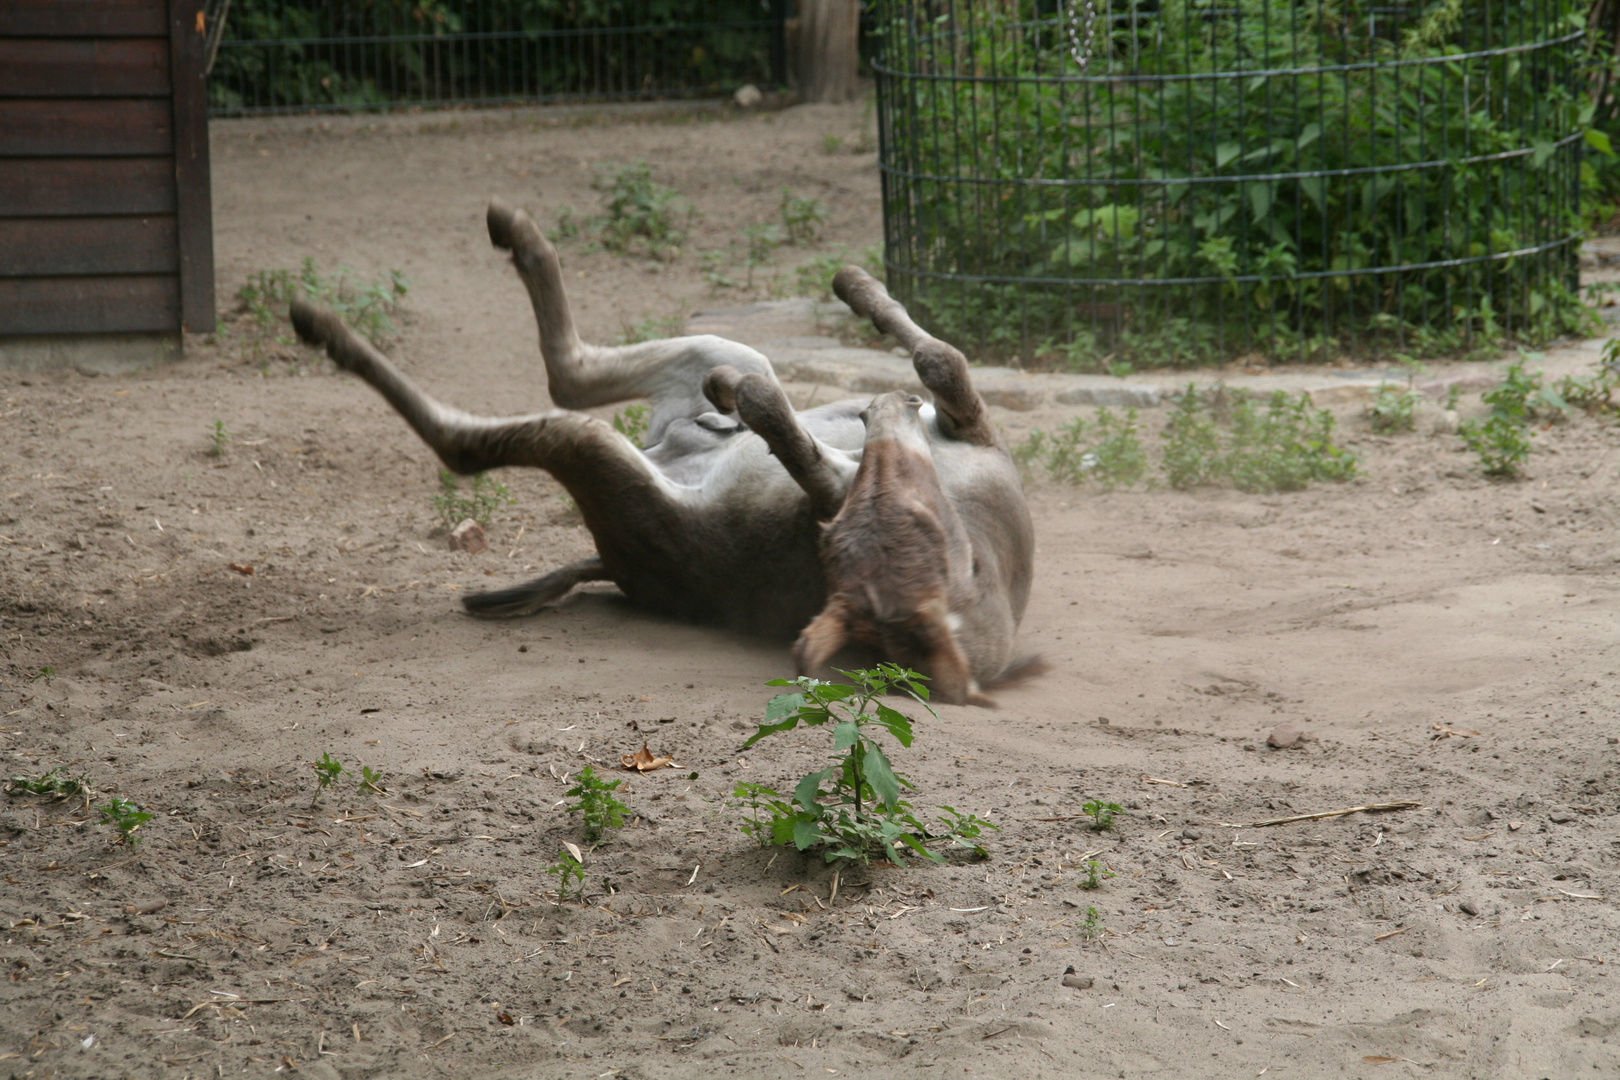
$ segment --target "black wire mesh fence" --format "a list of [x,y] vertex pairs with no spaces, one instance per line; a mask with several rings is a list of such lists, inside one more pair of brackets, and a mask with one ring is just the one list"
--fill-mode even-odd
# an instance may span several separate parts
[[213,115],[235,116],[283,112],[500,104],[578,99],[604,100],[724,94],[746,83],[769,86],[782,84],[784,0],[304,0],[216,0],[210,6],[225,22],[210,80]]
[[1248,356],[1321,360],[1354,355],[1432,355],[1514,340],[1533,343],[1579,327],[1587,317],[1577,298],[1584,7],[1568,0],[1449,0],[1407,5],[1340,0],[877,0],[877,80],[889,287],[928,318],[934,332],[988,355],[1080,370],[1120,370],[1119,364],[1197,364]]

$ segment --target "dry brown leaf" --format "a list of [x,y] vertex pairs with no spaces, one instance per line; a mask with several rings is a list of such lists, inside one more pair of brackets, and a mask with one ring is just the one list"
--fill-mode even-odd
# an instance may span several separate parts
[[511,1026],[516,1023],[515,1019],[508,1013],[504,1011],[497,1011],[496,1016],[500,1023],[507,1026]]
[[1365,1063],[1376,1064],[1383,1064],[1392,1063],[1401,1060],[1401,1058],[1379,1055],[1367,1055],[1362,1059]]
[[1468,729],[1456,729],[1440,722],[1436,722],[1431,725],[1434,733],[1431,737],[1435,741],[1453,736],[1462,737],[1475,737],[1480,735],[1480,731]]
[[255,572],[255,568],[250,564],[246,564],[234,562],[227,563],[230,569],[245,576],[252,576]]
[[563,841],[563,845],[567,850],[576,863],[583,864],[583,856],[581,850],[574,844],[567,841]]
[[644,742],[643,748],[635,754],[629,755],[621,755],[621,761],[624,768],[631,769],[642,773],[673,765],[673,760],[671,756],[654,756],[650,750],[648,744]]

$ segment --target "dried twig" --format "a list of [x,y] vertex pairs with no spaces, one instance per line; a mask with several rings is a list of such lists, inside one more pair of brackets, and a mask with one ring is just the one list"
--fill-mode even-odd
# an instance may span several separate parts
[[1396,801],[1392,802],[1369,804],[1321,812],[1304,814],[1256,822],[1250,826],[1257,828],[1310,820],[1317,820],[1348,815],[1363,812],[1392,811],[1420,808],[1423,804],[1417,801]]

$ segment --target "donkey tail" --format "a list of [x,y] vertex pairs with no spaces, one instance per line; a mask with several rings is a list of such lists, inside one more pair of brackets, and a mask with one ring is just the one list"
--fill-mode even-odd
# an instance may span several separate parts
[[470,594],[463,597],[463,606],[472,616],[490,619],[514,618],[532,615],[560,600],[577,585],[588,581],[611,580],[600,557],[592,557],[560,568],[540,578],[510,588]]

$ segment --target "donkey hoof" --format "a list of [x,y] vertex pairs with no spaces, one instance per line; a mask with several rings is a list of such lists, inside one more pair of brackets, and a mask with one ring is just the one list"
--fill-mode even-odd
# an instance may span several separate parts
[[514,232],[516,220],[516,209],[498,198],[491,198],[488,206],[486,218],[491,241],[494,246],[503,250],[512,250],[515,241]]

